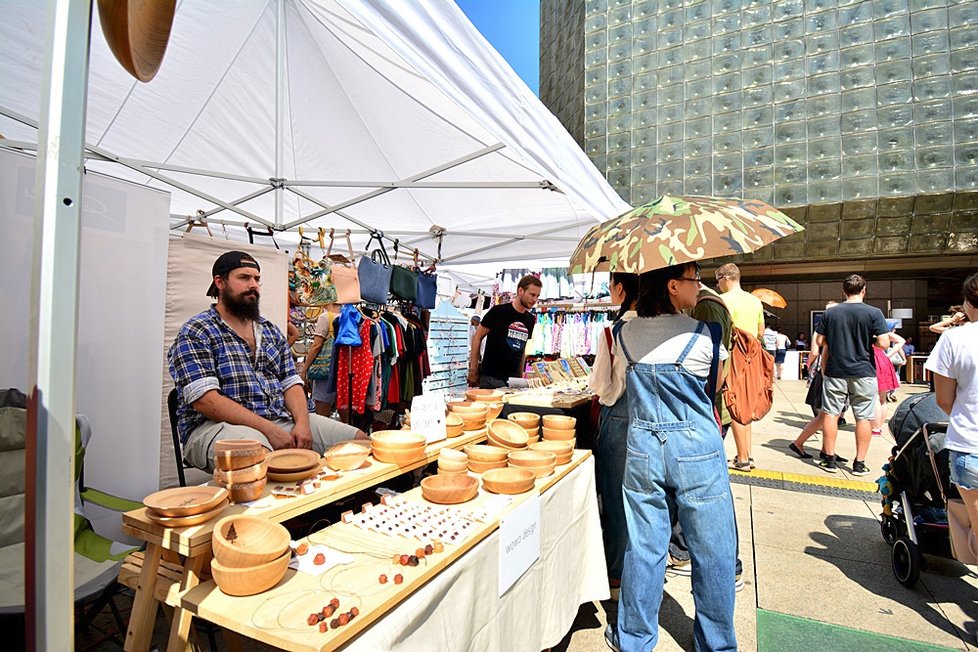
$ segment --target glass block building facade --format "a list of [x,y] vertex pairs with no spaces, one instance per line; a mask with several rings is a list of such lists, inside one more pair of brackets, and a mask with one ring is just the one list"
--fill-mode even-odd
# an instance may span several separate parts
[[761,199],[781,208],[806,225],[808,230],[752,255],[751,263],[978,253],[978,1],[943,0],[541,0],[541,96],[624,199],[635,206],[663,194],[733,196]]

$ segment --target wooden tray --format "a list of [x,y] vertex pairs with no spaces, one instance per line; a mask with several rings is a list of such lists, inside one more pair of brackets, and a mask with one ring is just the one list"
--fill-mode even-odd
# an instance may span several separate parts
[[295,482],[309,478],[316,475],[321,471],[322,467],[318,463],[311,468],[294,472],[273,472],[270,468],[267,474],[267,480],[275,482]]
[[193,487],[176,487],[156,492],[146,497],[143,502],[152,515],[160,517],[187,517],[211,511],[220,503],[229,499],[228,492],[222,488],[211,486],[197,486]]
[[314,468],[318,468],[321,457],[316,451],[305,449],[281,449],[268,454],[265,459],[269,473],[294,473]]
[[[165,527],[172,528],[187,527],[201,524],[218,516],[230,502],[226,497],[225,500],[209,511],[189,516],[179,517],[164,517],[154,514],[152,510],[147,510],[146,514],[149,519]],[[212,489],[221,489],[226,494],[226,490],[218,487],[209,487]]]

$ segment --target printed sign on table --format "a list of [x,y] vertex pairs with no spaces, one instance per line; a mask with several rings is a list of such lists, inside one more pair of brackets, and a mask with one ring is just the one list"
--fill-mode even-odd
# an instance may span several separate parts
[[539,557],[540,553],[540,503],[539,494],[534,494],[500,519],[499,534],[499,569],[498,584],[500,598],[526,572]]
[[446,403],[444,395],[441,391],[429,391],[421,395],[416,396],[412,399],[410,420],[412,432],[424,434],[428,444],[446,439]]

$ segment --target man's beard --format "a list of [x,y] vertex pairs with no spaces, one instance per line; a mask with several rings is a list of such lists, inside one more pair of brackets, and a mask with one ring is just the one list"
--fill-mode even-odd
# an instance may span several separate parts
[[524,309],[529,310],[531,310],[535,304],[528,304],[528,300],[521,296],[519,300]]
[[247,319],[258,322],[260,315],[259,300],[260,296],[257,290],[247,291],[237,296],[233,295],[227,290],[220,290],[220,301],[230,313],[238,318]]

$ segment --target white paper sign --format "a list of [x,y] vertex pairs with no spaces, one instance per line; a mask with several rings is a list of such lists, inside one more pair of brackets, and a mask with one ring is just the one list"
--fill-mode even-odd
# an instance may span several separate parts
[[540,553],[540,505],[539,494],[534,494],[507,514],[501,517],[499,529],[499,565],[498,584],[500,598],[526,572],[539,557]]
[[424,434],[428,444],[446,439],[446,403],[443,392],[438,391],[429,391],[421,395],[416,396],[412,399],[410,419],[412,432]]

